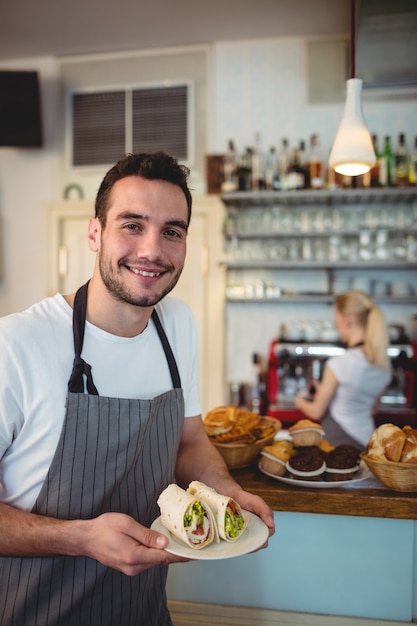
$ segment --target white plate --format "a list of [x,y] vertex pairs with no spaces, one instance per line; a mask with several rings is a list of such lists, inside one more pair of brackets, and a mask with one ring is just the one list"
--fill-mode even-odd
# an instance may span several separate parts
[[278,476],[265,471],[259,466],[259,470],[264,474],[279,481],[290,485],[307,487],[317,489],[335,488],[341,486],[354,484],[371,476],[371,473],[365,464],[361,460],[360,467],[355,476],[355,477],[349,480],[339,481],[324,481],[326,480],[313,481],[293,479],[285,476]]
[[211,560],[232,558],[244,555],[254,551],[261,547],[267,541],[269,533],[268,527],[264,523],[259,517],[249,512],[245,511],[245,516],[249,516],[248,526],[238,540],[232,543],[220,539],[220,543],[212,543],[208,546],[199,550],[195,550],[176,539],[162,524],[160,516],[152,523],[151,528],[163,534],[169,539],[169,543],[165,550],[175,555],[196,560]]

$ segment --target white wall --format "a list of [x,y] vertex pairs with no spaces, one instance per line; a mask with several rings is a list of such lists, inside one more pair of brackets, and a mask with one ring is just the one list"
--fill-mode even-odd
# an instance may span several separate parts
[[0,216],[2,227],[0,244],[2,256],[1,262],[2,268],[0,283],[0,316],[22,309],[44,296],[46,287],[44,228],[42,206],[45,200],[57,197],[58,182],[58,162],[56,148],[57,95],[59,87],[55,61],[50,58],[39,58],[10,63],[2,63],[2,69],[17,69],[38,70],[41,78],[42,106],[44,134],[44,146],[39,149],[0,148]]
[[[213,48],[213,123],[210,129],[211,148],[213,152],[224,152],[228,139],[234,139],[239,150],[253,144],[255,133],[260,132],[264,149],[268,149],[270,145],[280,146],[282,138],[287,137],[291,146],[298,145],[300,139],[307,140],[312,133],[319,133],[322,160],[326,161],[343,112],[343,102],[335,104],[309,105],[307,95],[307,39],[297,38],[216,43]],[[392,92],[375,100],[363,93],[363,110],[370,132],[377,134],[381,141],[384,134],[390,135],[396,148],[398,132],[406,132],[409,148],[417,133],[417,103],[416,96],[400,99]]]

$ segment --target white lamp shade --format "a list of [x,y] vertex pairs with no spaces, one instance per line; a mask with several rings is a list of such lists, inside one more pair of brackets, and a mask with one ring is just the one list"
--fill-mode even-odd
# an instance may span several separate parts
[[355,176],[366,173],[375,165],[376,158],[371,137],[365,122],[362,110],[361,102],[362,80],[354,78],[347,81],[347,92],[344,113],[337,132],[329,158],[329,165],[337,172],[347,176]]

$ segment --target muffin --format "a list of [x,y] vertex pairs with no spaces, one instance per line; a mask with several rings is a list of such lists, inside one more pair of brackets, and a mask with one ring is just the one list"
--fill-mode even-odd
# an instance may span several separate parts
[[323,452],[327,453],[333,451],[335,448],[335,446],[331,444],[325,439],[321,439],[318,444],[318,446]]
[[271,445],[264,447],[261,452],[261,458],[259,463],[259,467],[266,472],[278,476],[283,476],[286,471],[286,463],[294,452],[293,444],[289,441],[285,440],[277,440]]
[[306,446],[290,458],[286,464],[286,467],[290,478],[298,480],[316,481],[320,479],[326,468],[326,465],[324,461],[324,454],[318,446]]
[[354,475],[359,469],[359,460],[361,451],[354,446],[348,445],[342,445],[336,446],[334,450],[327,453],[325,458],[326,466],[326,471],[324,477],[327,481],[332,482],[351,480]]
[[295,447],[312,446],[317,446],[325,433],[322,429],[320,424],[308,419],[300,420],[288,429]]

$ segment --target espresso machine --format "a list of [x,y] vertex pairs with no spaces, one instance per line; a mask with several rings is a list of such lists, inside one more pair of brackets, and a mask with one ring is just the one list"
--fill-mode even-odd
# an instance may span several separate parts
[[[268,360],[266,392],[267,398],[267,415],[279,419],[286,427],[305,417],[294,405],[294,397],[300,393],[308,393],[313,380],[320,380],[326,360],[333,356],[343,354],[345,348],[341,343],[318,341],[313,342],[288,340],[279,338],[270,342]],[[380,406],[375,417],[376,425],[383,422],[397,423],[402,426],[406,424],[416,427],[416,386],[417,344],[403,336],[399,342],[391,343],[388,349],[388,355],[391,361],[392,373],[391,381],[380,402]]]

